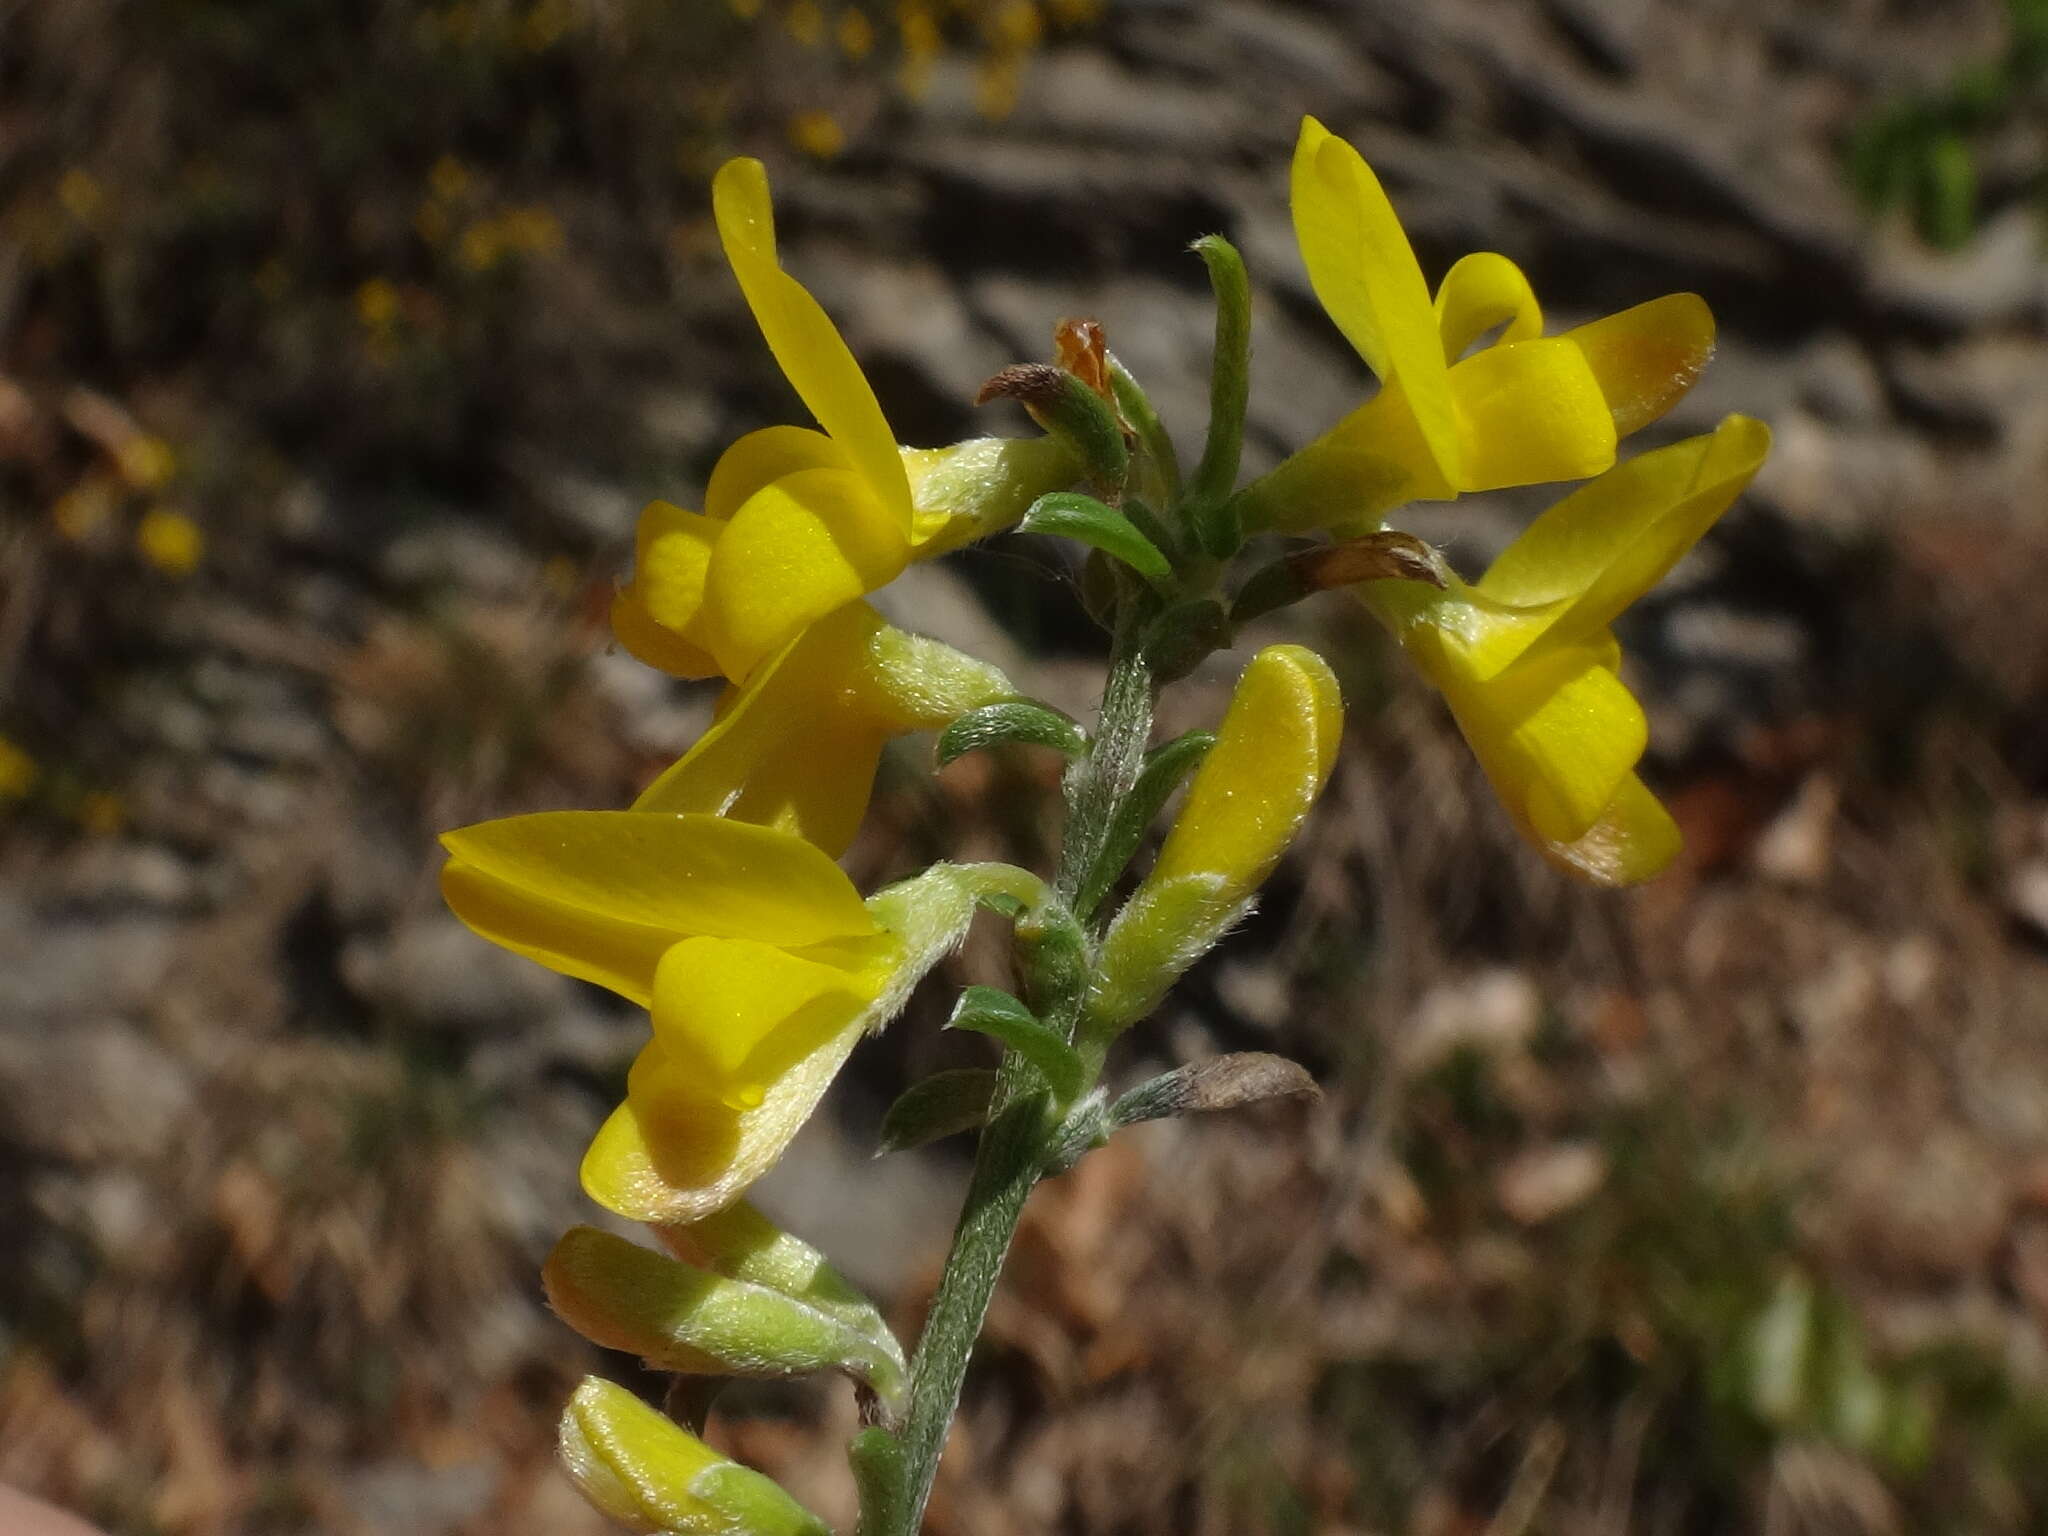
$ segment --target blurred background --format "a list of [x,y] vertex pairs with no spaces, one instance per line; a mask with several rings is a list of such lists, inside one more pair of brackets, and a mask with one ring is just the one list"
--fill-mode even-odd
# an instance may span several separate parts
[[[1347,682],[1352,736],[1317,823],[1252,922],[1131,1038],[1117,1080],[1227,1048],[1285,1051],[1327,1085],[1319,1106],[1139,1128],[1036,1195],[971,1384],[928,1527],[937,1535],[2048,1531],[2048,278],[2042,255],[2048,18],[2038,0],[986,0],[371,0],[33,0],[0,7],[0,1476],[130,1536],[599,1532],[550,1464],[555,1414],[583,1371],[659,1388],[546,1314],[535,1270],[561,1228],[592,1216],[573,1171],[645,1028],[615,1000],[483,946],[439,906],[435,831],[521,809],[620,805],[704,726],[710,699],[609,650],[603,615],[647,498],[693,503],[718,449],[752,426],[801,419],[718,258],[706,184],[728,153],[770,162],[790,266],[838,318],[907,443],[1029,427],[966,402],[998,366],[1047,356],[1057,318],[1095,316],[1188,445],[1199,441],[1211,314],[1191,237],[1224,232],[1259,282],[1250,471],[1318,433],[1363,396],[1367,377],[1308,295],[1285,215],[1287,156],[1304,110],[1355,140],[1387,181],[1432,276],[1475,247],[1521,260],[1559,325],[1689,287],[1720,317],[1721,352],[1695,394],[1637,448],[1750,412],[1778,434],[1758,486],[1623,632],[1654,731],[1648,770],[1688,833],[1684,866],[1633,895],[1575,889],[1518,845],[1435,701],[1339,599],[1260,627],[1328,649]],[[975,1056],[934,1031],[951,986],[1005,979],[998,936],[982,931],[889,1036],[865,1048],[761,1199],[916,1326],[958,1204],[965,1148],[870,1160],[881,1110],[913,1076]],[[884,598],[894,619],[998,658],[1029,691],[1083,710],[1102,654],[1054,549],[1013,537],[905,576]],[[1044,861],[1057,807],[1051,764],[1027,752],[928,772],[928,742],[900,746],[850,867],[865,887],[942,855]],[[849,1528],[846,1387],[731,1391],[712,1435]],[[1477,497],[1415,518],[1471,574],[1546,498]],[[1221,662],[1169,697],[1166,729],[1213,720],[1236,665]]]

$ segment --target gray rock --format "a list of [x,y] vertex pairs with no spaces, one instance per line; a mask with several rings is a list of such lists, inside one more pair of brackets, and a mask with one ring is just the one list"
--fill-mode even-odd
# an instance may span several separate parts
[[140,1011],[152,1002],[174,952],[178,926],[162,916],[102,917],[54,921],[37,920],[18,897],[0,897],[0,1027],[21,1023],[40,1015]]
[[495,1461],[476,1461],[429,1467],[417,1462],[393,1459],[364,1466],[343,1478],[341,1496],[357,1528],[365,1532],[405,1532],[412,1536],[450,1536],[483,1514],[503,1481],[503,1467]]
[[[539,563],[509,542],[499,530],[451,518],[438,518],[400,535],[384,548],[378,561],[379,575],[397,587],[416,589],[453,588],[467,593],[496,597],[531,596],[540,586]],[[619,526],[631,526],[629,512]]]
[[38,1154],[84,1164],[121,1160],[140,1163],[163,1155],[196,1105],[197,1096],[185,1063],[131,1025],[110,1017],[75,1020],[47,1032],[12,1031],[0,1036],[0,1135]]
[[1873,297],[1899,319],[1960,331],[2038,321],[2048,303],[2048,266],[2039,215],[2034,207],[2022,202],[1988,221],[1961,251],[1943,252],[1927,246],[1900,224],[1888,225],[1876,245],[1870,279]]
[[1817,339],[1803,350],[1794,365],[1799,399],[1818,419],[1831,424],[1868,428],[1882,422],[1888,414],[1882,377],[1866,351],[1846,335],[1830,334]]
[[55,870],[45,888],[40,906],[47,912],[96,913],[185,910],[202,903],[202,885],[192,866],[168,849],[152,844],[115,840],[100,840],[83,844]]
[[388,937],[365,936],[349,941],[342,950],[339,969],[346,984],[363,1000],[419,1024],[478,1033],[502,1032],[545,1017],[574,1003],[573,982],[530,961],[481,940],[450,914],[434,910],[401,923]]

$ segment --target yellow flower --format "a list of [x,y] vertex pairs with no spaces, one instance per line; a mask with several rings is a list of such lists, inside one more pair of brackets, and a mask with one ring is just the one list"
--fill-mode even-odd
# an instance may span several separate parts
[[199,564],[204,554],[204,535],[190,517],[169,507],[157,506],[145,513],[136,529],[136,546],[146,561],[161,572],[176,577],[188,576]]
[[487,939],[557,971],[605,986],[650,1009],[653,1037],[630,1070],[627,1099],[599,1131],[582,1164],[584,1188],[599,1204],[635,1220],[696,1221],[732,1202],[773,1163],[815,1105],[862,1033],[894,1015],[915,983],[964,932],[975,898],[949,865],[864,901],[824,852],[789,833],[716,816],[634,810],[542,812],[483,823],[444,835],[443,896],[460,920]]
[[833,114],[820,108],[797,114],[791,118],[788,127],[789,140],[795,148],[817,160],[831,160],[843,152],[846,144],[846,131]]
[[702,814],[563,811],[507,818],[444,834],[443,894],[458,917],[487,939],[564,973],[603,985],[650,1009],[655,1036],[631,1069],[628,1102],[606,1123],[585,1160],[584,1183],[593,1198],[624,1215],[659,1209],[670,1219],[692,1219],[729,1203],[771,1163],[815,1104],[862,1031],[868,1009],[884,991],[902,947],[880,928],[845,875],[818,849],[787,833]]
[[32,791],[40,776],[40,770],[34,758],[16,744],[4,737],[0,737],[0,802],[23,799]]
[[1633,771],[1648,740],[1644,712],[1617,674],[1620,656],[1609,624],[1690,549],[1752,479],[1769,449],[1769,431],[1758,421],[1732,415],[1714,432],[1636,457],[1587,484],[1543,514],[1500,555],[1476,585],[1452,579],[1443,591],[1417,581],[1378,581],[1354,589],[1387,624],[1442,694],[1497,793],[1522,832],[1553,861],[1603,885],[1631,884],[1660,872],[1676,856],[1681,839],[1670,817]]
[[723,675],[738,682],[813,622],[890,581],[912,560],[941,554],[1018,519],[1037,495],[1071,482],[1076,469],[1065,449],[1050,441],[981,440],[934,451],[901,450],[853,356],[819,304],[779,266],[766,174],[758,160],[727,162],[714,181],[714,206],[722,243],[745,297],[779,365],[824,431],[772,426],[738,439],[715,465],[701,514],[656,502],[642,516],[634,578],[614,607],[614,624],[630,650],[681,676]]
[[1008,696],[1014,688],[998,669],[929,639],[894,629],[864,602],[854,602],[818,621],[725,692],[712,727],[635,801],[636,811],[712,813],[790,831],[836,856],[851,841],[865,812],[881,750],[893,735],[943,726],[961,714]]
[[1343,709],[1337,681],[1321,657],[1297,645],[1265,647],[1246,665],[1212,747],[1198,769],[1154,865],[1104,937],[1098,978],[1087,1003],[1093,1031],[1114,1034],[1150,1011],[1177,977],[1239,918],[1306,820],[1332,769],[1342,735]]
[[[1603,472],[1614,462],[1617,439],[1658,418],[1691,386],[1713,350],[1712,317],[1696,294],[1671,294],[1552,337],[1542,336],[1542,311],[1524,274],[1503,255],[1476,252],[1455,263],[1432,296],[1398,218],[1374,174],[1355,148],[1306,118],[1293,165],[1292,206],[1298,243],[1318,300],[1382,383],[1377,395],[1246,493],[1244,508],[1248,524],[1291,531],[1323,526],[1349,535],[1373,530],[1391,507],[1412,499],[1444,499],[1463,492],[1581,478]],[[1465,355],[1496,326],[1499,339]]]

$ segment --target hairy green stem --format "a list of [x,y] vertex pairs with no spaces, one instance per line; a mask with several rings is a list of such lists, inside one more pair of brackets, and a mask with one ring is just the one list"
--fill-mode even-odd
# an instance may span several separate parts
[[[961,1393],[967,1367],[1028,1195],[1041,1176],[1058,1120],[1043,1076],[1016,1052],[1006,1053],[960,1220],[910,1370],[909,1405],[898,1438],[902,1455],[902,1494],[863,1514],[860,1536],[916,1536]],[[1090,749],[1071,769],[1068,821],[1056,881],[1056,903],[1069,903],[1076,892],[1099,885],[1095,867],[1108,851],[1118,813],[1143,768],[1152,719],[1154,682],[1137,637],[1144,600],[1130,588],[1124,594],[1097,727]],[[1071,1038],[1081,994],[1050,976],[1027,977],[1027,994],[1059,996],[1047,1023]],[[1044,946],[1038,969],[1057,968],[1055,947]]]
[[900,1433],[908,1484],[895,1521],[874,1536],[916,1536],[960,1397],[966,1371],[1025,1203],[1041,1172],[1048,1128],[1046,1093],[1036,1072],[1012,1053],[1001,1068],[991,1119],[981,1137],[972,1180],[945,1267],[925,1323],[911,1371],[910,1406]]
[[[1069,769],[1069,817],[1054,884],[1058,896],[1072,907],[1083,890],[1095,884],[1092,876],[1111,839],[1117,811],[1141,774],[1151,730],[1155,688],[1151,667],[1139,643],[1138,604],[1128,599],[1123,603],[1096,729],[1090,751]],[[1076,908],[1075,916],[1085,924],[1091,914]]]

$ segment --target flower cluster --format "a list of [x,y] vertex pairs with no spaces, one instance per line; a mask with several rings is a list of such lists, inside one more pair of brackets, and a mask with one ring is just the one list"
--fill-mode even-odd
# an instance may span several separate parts
[[[985,1125],[975,1209],[1015,1213],[1032,1184],[1132,1120],[1204,1105],[1187,1080],[1109,1100],[1096,1088],[1106,1051],[1248,908],[1328,781],[1343,727],[1338,684],[1322,657],[1293,644],[1258,651],[1216,731],[1150,744],[1153,696],[1261,612],[1342,585],[1384,622],[1442,695],[1515,824],[1547,858],[1603,885],[1646,879],[1676,856],[1677,829],[1635,772],[1647,736],[1609,625],[1703,535],[1759,468],[1769,434],[1747,418],[1617,464],[1617,441],[1668,411],[1708,361],[1713,322],[1698,297],[1670,295],[1548,337],[1530,282],[1505,256],[1467,255],[1431,291],[1387,198],[1358,152],[1309,119],[1292,170],[1295,228],[1315,293],[1380,383],[1362,406],[1251,486],[1236,486],[1250,315],[1242,263],[1222,240],[1199,242],[1219,299],[1211,425],[1200,464],[1186,478],[1147,398],[1090,322],[1061,325],[1058,365],[1019,364],[988,388],[1023,402],[1045,435],[904,449],[826,312],[780,263],[765,171],[753,160],[729,162],[713,185],[717,229],[765,341],[817,425],[767,425],[725,450],[697,511],[657,501],[641,515],[633,574],[612,609],[615,634],[636,657],[677,676],[725,681],[713,725],[629,810],[539,812],[448,833],[443,887],[452,909],[485,938],[645,1007],[651,1034],[583,1164],[584,1189],[611,1212],[650,1225],[667,1255],[582,1227],[564,1237],[546,1271],[555,1306],[587,1335],[676,1371],[745,1376],[837,1367],[858,1379],[877,1407],[854,1457],[878,1533],[913,1530],[965,1358],[995,1267],[969,1223],[912,1372],[880,1317],[815,1253],[743,1204],[862,1037],[886,1024],[983,907],[1014,922],[1020,995],[970,988],[952,1019],[1003,1044],[1002,1071],[946,1073],[906,1093],[884,1131],[891,1146]],[[911,564],[1020,525],[1088,546],[1087,592],[1115,639],[1100,717],[1091,731],[1017,690],[990,664],[887,624],[864,599]],[[1009,742],[1065,754],[1068,821],[1057,871],[946,864],[864,898],[834,862],[860,826],[885,744],[912,731],[938,731],[940,758]],[[637,1529],[818,1529],[777,1491],[614,1389],[588,1383],[563,1421],[565,1460],[592,1502]],[[1404,502],[1584,478],[1471,583],[1388,520]],[[1113,911],[1105,910],[1161,811],[1185,788],[1152,867]],[[1307,541],[1230,588],[1235,561],[1257,532]]]

